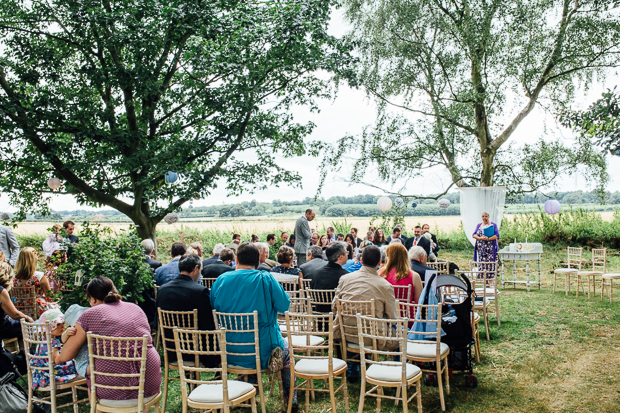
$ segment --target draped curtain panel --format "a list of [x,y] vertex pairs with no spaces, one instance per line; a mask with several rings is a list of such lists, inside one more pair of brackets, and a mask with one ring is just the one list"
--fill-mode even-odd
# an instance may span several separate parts
[[506,188],[500,187],[467,187],[465,188],[459,188],[461,192],[460,199],[460,209],[462,225],[466,235],[472,244],[475,245],[475,240],[472,235],[477,225],[482,222],[481,216],[484,211],[488,212],[490,220],[495,223],[500,227],[504,209],[506,192]]

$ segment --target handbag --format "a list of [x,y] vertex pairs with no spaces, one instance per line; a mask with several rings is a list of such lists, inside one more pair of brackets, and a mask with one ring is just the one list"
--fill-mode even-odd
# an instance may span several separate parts
[[28,396],[25,392],[15,381],[15,373],[9,372],[0,378],[0,405],[3,413],[23,413],[27,412],[28,406]]
[[[268,367],[271,372],[275,372],[280,371],[283,369],[284,364],[283,349],[279,347],[275,347],[272,351],[270,356],[268,360]],[[263,277],[261,273],[261,281],[263,289],[264,297],[266,308],[268,308],[266,297],[266,292]],[[270,343],[273,348],[273,344],[270,333]]]

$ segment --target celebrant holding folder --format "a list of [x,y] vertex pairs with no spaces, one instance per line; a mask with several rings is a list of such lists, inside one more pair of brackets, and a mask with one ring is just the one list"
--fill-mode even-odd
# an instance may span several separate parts
[[499,232],[497,225],[489,221],[489,214],[486,212],[482,212],[482,223],[478,224],[472,237],[477,240],[475,245],[474,258],[474,262],[493,262],[497,260]]

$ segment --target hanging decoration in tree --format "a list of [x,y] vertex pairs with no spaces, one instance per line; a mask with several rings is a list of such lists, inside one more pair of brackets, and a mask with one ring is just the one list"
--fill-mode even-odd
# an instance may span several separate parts
[[174,212],[170,213],[169,213],[164,217],[164,221],[169,224],[173,224],[179,221],[180,218],[178,214]]
[[444,208],[444,209],[449,207],[451,203],[447,198],[443,198],[438,201],[438,205],[440,208]]
[[10,216],[6,213],[2,213],[1,215],[0,213],[0,220],[4,221],[8,221],[10,220]]
[[377,205],[380,210],[385,212],[385,211],[389,210],[392,206],[392,200],[388,197],[383,196],[385,197],[380,197],[377,202]]
[[415,201],[411,204],[412,208],[416,208],[418,205],[417,201]]
[[78,287],[82,285],[82,281],[84,274],[82,270],[80,269],[75,273],[74,280],[74,285]]
[[178,174],[175,172],[170,171],[166,173],[165,178],[166,182],[167,182],[171,184],[175,183],[178,179]]
[[49,187],[53,190],[54,190],[58,189],[61,185],[61,182],[59,178],[53,177],[55,178],[50,178],[47,183]]
[[545,212],[551,215],[557,214],[560,210],[561,207],[559,202],[555,199],[550,199],[545,202],[544,207]]
[[395,206],[399,208],[403,206],[404,204],[404,202],[402,198],[398,197],[399,198],[396,198],[394,202]]

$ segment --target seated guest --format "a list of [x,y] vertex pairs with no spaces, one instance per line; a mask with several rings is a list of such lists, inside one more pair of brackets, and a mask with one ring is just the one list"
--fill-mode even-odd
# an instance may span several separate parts
[[67,238],[70,242],[74,244],[79,243],[79,239],[75,234],[74,236],[75,224],[73,221],[68,220],[63,223],[63,227],[67,236]]
[[226,245],[226,248],[231,249],[233,249],[233,251],[236,251],[238,247],[241,242],[241,235],[236,233],[232,235],[232,242]]
[[433,268],[426,266],[427,260],[427,255],[425,251],[422,247],[416,246],[409,249],[409,257],[411,264],[411,269],[420,275],[421,281],[426,281],[426,271],[436,271]]
[[401,234],[402,228],[398,225],[396,226],[395,226],[393,230],[392,235],[387,238],[386,241],[388,245],[394,240],[398,240],[402,243],[404,244],[404,240],[401,238]]
[[267,235],[266,241],[269,246],[269,254],[268,259],[274,261],[272,260],[276,260],[276,256],[279,250],[279,247],[276,247],[276,235],[272,233]]
[[334,234],[335,230],[332,226],[328,227],[326,231],[328,239],[328,243],[331,243],[337,240],[335,235]]
[[340,242],[344,241],[344,234],[340,233],[338,233],[336,237],[336,241],[340,241]]
[[32,318],[17,310],[14,305],[9,293],[12,286],[13,275],[13,271],[10,265],[6,260],[4,253],[0,250],[0,340],[14,338],[20,338],[22,334],[21,330],[20,319],[24,318],[29,322],[33,322]]
[[277,261],[280,265],[272,268],[271,273],[277,281],[299,281],[299,279],[303,277],[302,271],[298,268],[293,268],[292,266],[295,255],[294,251],[291,247],[283,246],[279,250],[277,256]]
[[373,238],[375,238],[373,242],[375,246],[380,247],[384,245],[387,245],[387,241],[381,228],[378,228],[375,233]]
[[296,237],[295,234],[292,234],[288,239],[288,243],[287,241],[286,245],[292,248],[294,248],[295,244]]
[[154,241],[150,239],[146,239],[141,242],[144,249],[145,257],[144,262],[150,266],[154,270],[162,266],[162,263],[156,260],[151,257],[155,248]]
[[361,260],[362,252],[363,248],[360,248],[355,256],[353,261],[351,264],[349,259],[346,264],[342,266],[345,269],[349,272],[353,272],[358,270],[362,267]]
[[362,239],[358,238],[358,229],[353,227],[352,226],[350,234],[353,236],[355,243],[355,247],[358,249],[363,241]]
[[256,243],[260,242],[260,237],[254,234],[252,234],[251,237],[251,241],[252,243]]
[[405,247],[409,250],[414,246],[419,246],[423,248],[428,256],[431,252],[431,241],[426,238],[422,236],[422,229],[419,225],[414,227],[414,236],[409,238],[405,243]]
[[[392,285],[397,286],[411,286],[413,302],[418,303],[418,299],[422,291],[422,282],[419,274],[411,270],[411,266],[407,251],[402,244],[391,244],[386,250],[387,263],[378,273]],[[398,299],[405,298],[399,296]]]
[[231,248],[226,247],[221,243],[219,243],[214,246],[212,253],[213,254],[210,258],[203,261],[202,263],[203,269],[209,265],[210,265],[216,262],[220,259],[219,256],[221,252],[224,248],[233,249]]
[[343,267],[344,268],[352,265],[355,264],[354,253],[355,250],[354,249],[353,245],[347,243],[347,261]]
[[191,243],[186,253],[190,253],[194,254],[198,256],[202,259],[204,251],[204,250],[200,242],[195,242]]
[[[334,290],[338,285],[340,278],[349,272],[341,267],[347,262],[346,243],[337,241],[329,245],[325,252],[327,257],[327,264],[316,271],[312,276],[310,285],[311,289],[326,290]],[[330,312],[329,308],[325,309],[316,309],[321,312]]]
[[265,243],[255,243],[256,246],[259,251],[260,255],[259,260],[259,264],[257,269],[261,271],[265,271],[270,272],[271,270],[271,266],[267,265],[266,262],[269,252],[269,245]]
[[[437,254],[440,248],[439,247],[437,239],[435,235],[431,233],[432,247],[432,251],[437,257]],[[422,232],[423,234],[430,233],[430,228],[429,224],[423,224],[422,227]]]
[[[50,288],[50,283],[47,276],[42,272],[36,271],[38,260],[38,255],[35,249],[31,247],[27,247],[20,250],[19,255],[14,270],[14,274],[13,287],[28,287],[35,286],[36,300],[40,311],[42,312],[48,309],[47,303],[52,301],[46,297]],[[19,306],[26,304],[27,299],[14,298],[14,302]],[[36,319],[41,314],[34,314]]]
[[323,258],[323,252],[321,248],[317,246],[310,246],[307,251],[306,263],[302,264],[299,268],[303,274],[303,279],[312,279],[313,275],[317,270],[326,265],[326,261]]
[[216,278],[220,275],[226,272],[235,270],[232,265],[235,259],[235,254],[233,250],[225,248],[221,250],[218,261],[202,269],[202,277],[211,279]]
[[289,236],[290,235],[286,232],[282,232],[280,238],[280,246],[285,246],[283,245],[289,246],[287,240],[288,242]]
[[172,259],[168,264],[163,265],[155,270],[155,274],[154,279],[157,285],[160,286],[165,285],[165,284],[178,276],[180,272],[179,273],[178,263],[180,259],[185,253],[187,249],[186,245],[181,242],[177,242],[172,245],[171,249],[171,253]]
[[[199,283],[202,266],[200,257],[194,254],[185,254],[179,261],[179,265],[180,274],[158,290],[157,301],[157,307],[169,311],[189,311],[198,310],[198,330],[214,330],[215,326],[211,308],[209,290]],[[203,364],[207,363],[210,368],[218,365],[220,361],[218,357],[214,356],[201,356],[201,360]],[[178,359],[175,351],[168,351],[168,358],[169,362],[174,362]],[[172,330],[166,329],[165,334],[166,338],[173,339],[173,334]],[[188,360],[193,360],[192,356],[188,355]],[[229,251],[232,255],[232,250],[227,249],[222,252]],[[214,267],[219,264],[214,264],[209,267]]]
[[319,243],[319,239],[320,237],[318,233],[317,232],[313,232],[310,239],[310,245],[318,245]]
[[356,239],[354,235],[350,233],[349,233],[345,236],[344,240],[347,244],[352,245],[353,249],[357,248],[357,244]]
[[373,241],[374,239],[374,231],[368,231],[366,237],[361,243],[359,247],[360,249],[365,247],[369,245],[374,245]]
[[[244,243],[239,246],[237,253],[237,270],[223,274],[216,280],[211,289],[210,296],[212,306],[217,312],[232,313],[247,313],[258,312],[260,341],[260,358],[262,370],[267,368],[269,359],[273,350],[278,347],[283,350],[284,366],[282,373],[284,400],[288,400],[292,377],[290,370],[290,361],[287,341],[283,339],[277,322],[278,314],[288,311],[290,303],[289,297],[279,283],[269,274],[257,270],[260,260],[260,252],[255,244]],[[229,354],[227,358],[228,364],[252,369],[256,368],[256,360],[252,357],[246,357]],[[227,348],[231,353],[248,351],[248,346],[235,348],[235,340],[246,342],[254,338],[243,338],[241,334],[235,335],[228,336]],[[293,401],[296,403],[296,394]]]
[[328,247],[330,243],[327,235],[325,234],[324,234],[320,236],[320,237],[318,245],[319,246],[324,250]]
[[[374,318],[395,319],[397,315],[396,302],[392,285],[376,272],[381,259],[381,250],[375,246],[369,246],[363,249],[361,262],[363,266],[358,271],[342,276],[336,289],[334,301],[332,305],[332,312],[336,314],[336,299],[355,301],[366,301],[374,299],[375,307]],[[353,362],[348,365],[347,376],[353,381],[359,380],[359,362]],[[348,326],[357,326],[356,317],[343,317],[344,324]],[[335,319],[334,328],[334,339],[341,338],[341,333],[337,319]],[[389,349],[386,341],[378,340],[377,345],[379,349]]]
[[[59,364],[74,359],[81,348],[87,344],[87,331],[97,335],[117,337],[137,337],[148,336],[148,342],[144,390],[144,400],[148,401],[160,393],[162,377],[160,356],[152,343],[151,330],[147,318],[137,305],[127,302],[121,301],[121,297],[110,279],[105,277],[94,277],[86,286],[86,295],[91,306],[78,319],[75,325],[75,334],[68,338],[61,352],[54,357],[54,363]],[[109,388],[97,388],[97,396],[104,405],[111,406],[121,404],[137,406],[138,398],[138,390],[121,390]],[[106,373],[123,374],[135,371],[135,362],[95,360],[96,370]],[[133,386],[137,385],[136,377],[109,377],[105,385],[114,386]],[[87,383],[90,389],[90,374],[86,374]]]

